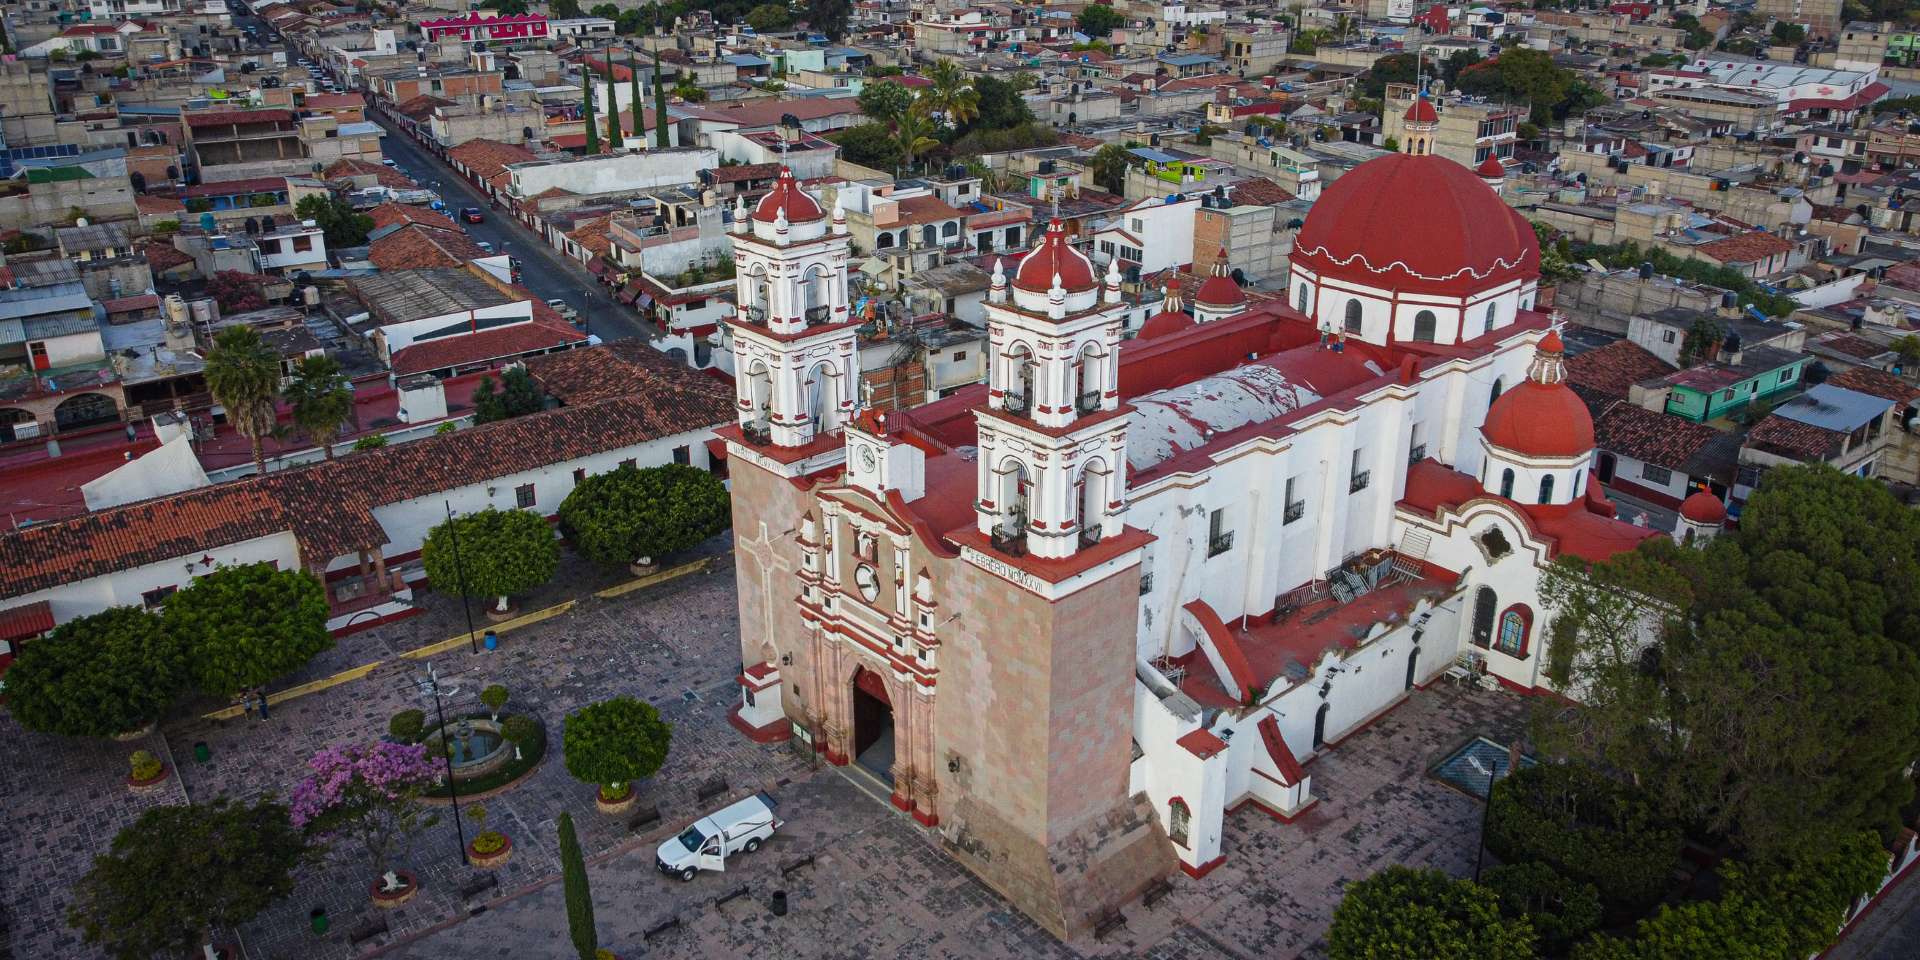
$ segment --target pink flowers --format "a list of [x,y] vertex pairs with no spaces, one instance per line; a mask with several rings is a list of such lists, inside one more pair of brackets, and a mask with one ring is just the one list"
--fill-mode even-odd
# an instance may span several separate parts
[[293,825],[303,828],[332,814],[373,804],[401,802],[437,781],[439,772],[427,758],[424,745],[384,743],[335,745],[316,753],[308,762],[311,774],[294,787],[289,800]]

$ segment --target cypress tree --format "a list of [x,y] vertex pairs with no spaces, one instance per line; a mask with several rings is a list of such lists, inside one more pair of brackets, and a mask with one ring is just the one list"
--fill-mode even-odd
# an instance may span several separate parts
[[584,111],[584,124],[586,132],[586,154],[593,155],[599,153],[599,141],[595,118],[593,82],[593,76],[590,65],[583,60],[581,66],[583,81]]
[[658,53],[656,52],[654,58],[653,80],[656,116],[656,124],[654,130],[656,148],[664,149],[670,147],[668,125],[666,89],[663,84]]
[[611,151],[620,149],[624,143],[620,124],[615,84],[616,80],[614,67],[610,53],[607,60],[607,78],[609,89],[609,111],[607,116],[608,136],[608,149]]
[[563,812],[558,819],[559,851],[563,872],[563,886],[570,936],[581,960],[595,960],[598,947],[591,898],[583,855],[570,813]]
[[[633,132],[635,136],[644,138],[645,126],[642,93],[635,60],[630,49],[628,66],[630,74],[630,85]],[[656,123],[660,122],[657,116]]]

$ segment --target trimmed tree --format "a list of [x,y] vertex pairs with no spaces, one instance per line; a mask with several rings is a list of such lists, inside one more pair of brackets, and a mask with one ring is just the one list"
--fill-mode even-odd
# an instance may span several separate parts
[[504,685],[492,684],[481,691],[479,698],[482,704],[488,708],[494,721],[498,721],[500,711],[509,700],[509,691]]
[[600,786],[602,798],[611,801],[623,799],[632,791],[632,782],[652,775],[661,767],[668,753],[673,726],[660,718],[655,707],[632,697],[621,696],[582,708],[566,717],[562,734],[566,768],[575,779]]
[[89,943],[117,958],[145,958],[157,953],[181,955],[196,951],[211,927],[231,927],[249,920],[294,890],[293,872],[309,856],[306,840],[290,821],[288,807],[269,800],[242,806],[223,797],[208,804],[151,808],[115,836],[108,853],[98,857],[78,886],[66,920]]
[[655,146],[659,149],[666,149],[670,146],[667,107],[667,92],[663,82],[658,54],[656,52],[653,63],[653,81],[656,121],[654,132]]
[[616,90],[616,77],[611,54],[607,58],[607,80],[609,92],[609,103],[607,115],[608,139],[608,149],[613,152],[623,148],[623,137],[620,124]]
[[1502,918],[1495,897],[1485,888],[1432,869],[1414,869],[1395,865],[1349,886],[1336,911],[1327,937],[1332,960],[1534,960],[1534,933],[1525,919]]
[[627,466],[583,479],[560,505],[558,512],[562,532],[580,553],[599,563],[617,565],[656,559],[689,549],[728,527],[731,519],[730,497],[720,479],[688,465],[669,464],[645,469]]
[[308,762],[310,774],[294,787],[290,795],[291,823],[324,843],[347,841],[367,856],[374,878],[390,870],[396,856],[402,854],[414,835],[438,823],[438,815],[425,809],[419,802],[420,794],[439,780],[440,768],[427,758],[425,745],[377,743],[332,746],[315,753]]
[[593,83],[593,72],[590,66],[583,62],[581,68],[583,83],[583,116],[586,135],[585,153],[591,156],[599,153],[599,136],[595,122],[595,109]]
[[570,938],[581,960],[596,960],[598,946],[591,895],[582,851],[570,812],[561,812],[558,821],[559,852],[563,871],[563,888]]
[[422,561],[433,587],[460,596],[497,598],[497,612],[507,612],[509,598],[548,582],[557,570],[560,547],[549,524],[539,515],[529,511],[487,508],[438,525],[431,530],[423,546]]
[[44,639],[21,645],[16,661],[6,674],[7,709],[25,728],[68,736],[112,736],[136,730],[156,721],[176,698],[187,677],[187,662],[180,643],[165,630],[159,617],[136,607],[118,607],[63,623]]
[[221,568],[203,576],[168,599],[162,618],[167,629],[184,645],[195,686],[208,695],[226,697],[267,684],[303,666],[317,654],[332,647],[334,641],[326,626],[327,604],[321,584],[306,571],[278,570],[266,562]]

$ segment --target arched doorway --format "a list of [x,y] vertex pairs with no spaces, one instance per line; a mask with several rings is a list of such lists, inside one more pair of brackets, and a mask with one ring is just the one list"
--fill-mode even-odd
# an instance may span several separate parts
[[855,762],[891,786],[895,746],[893,711],[886,682],[876,673],[862,666],[856,672],[853,683],[853,752]]
[[118,406],[110,396],[96,393],[82,393],[61,402],[54,411],[57,428],[64,431],[118,420]]
[[1473,645],[1484,649],[1490,646],[1492,639],[1497,602],[1496,594],[1491,588],[1483,586],[1477,590],[1472,620],[1472,630],[1471,641]]
[[1416,646],[1410,651],[1407,661],[1406,671],[1403,689],[1409,691],[1413,689],[1416,681],[1418,661],[1420,654],[1420,648]]
[[1616,467],[1616,458],[1610,453],[1603,452],[1598,455],[1598,461],[1596,469],[1598,477],[1602,484],[1610,483],[1613,479]]
[[1330,711],[1330,703],[1323,702],[1316,715],[1313,736],[1313,748],[1317,751],[1325,746],[1325,731],[1327,718]]

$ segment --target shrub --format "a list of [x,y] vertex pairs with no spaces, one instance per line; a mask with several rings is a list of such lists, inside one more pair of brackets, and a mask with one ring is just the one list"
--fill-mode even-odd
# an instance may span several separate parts
[[501,833],[494,831],[485,831],[476,835],[472,843],[474,853],[485,855],[497,852],[506,845],[506,837]]
[[1638,915],[1657,902],[1666,890],[1680,859],[1681,835],[1656,820],[1648,804],[1633,790],[1588,769],[1565,764],[1545,764],[1518,771],[1495,785],[1489,817],[1487,847],[1505,863],[1544,862],[1570,880],[1594,885],[1608,909]]
[[361,451],[383,448],[389,445],[389,438],[381,433],[360,438],[354,444],[352,450]]
[[582,480],[560,505],[558,512],[562,532],[581,554],[600,563],[622,565],[644,558],[658,558],[687,550],[726,528],[731,518],[729,494],[717,477],[687,465],[669,464],[645,469],[626,466]]
[[389,733],[397,740],[408,743],[417,742],[425,730],[425,716],[422,709],[407,709],[394,714],[389,723]]
[[149,781],[159,776],[164,769],[163,763],[147,750],[137,750],[130,757],[130,772],[133,779],[139,781]]
[[153,226],[154,233],[159,234],[171,234],[179,231],[181,227],[180,221],[176,219],[168,219],[155,222]]
[[481,693],[479,698],[482,704],[487,707],[495,719],[509,699],[509,691],[504,685],[494,684],[485,688]]
[[524,510],[502,510],[491,508],[461,516],[432,528],[423,547],[422,561],[433,587],[454,595],[505,598],[533,589],[550,580],[558,567],[559,545],[549,524],[538,513]]
[[655,707],[632,697],[621,696],[585,707],[567,716],[562,734],[567,771],[582,782],[602,785],[608,798],[625,796],[634,781],[650,776],[664,763],[670,744],[672,725],[660,719]]
[[458,428],[456,423],[449,421],[436,426],[435,431],[435,435],[444,435],[456,432]]
[[1602,908],[1598,891],[1592,884],[1569,880],[1544,863],[1530,862],[1497,866],[1485,871],[1481,883],[1499,897],[1502,915],[1512,918],[1525,918],[1538,935],[1544,952],[1553,955],[1561,954],[1576,941],[1598,928],[1602,918]]
[[1395,865],[1349,886],[1336,910],[1328,934],[1329,954],[1335,960],[1530,960],[1534,957],[1532,932],[1526,920],[1503,918],[1487,889],[1432,869],[1413,869]]

